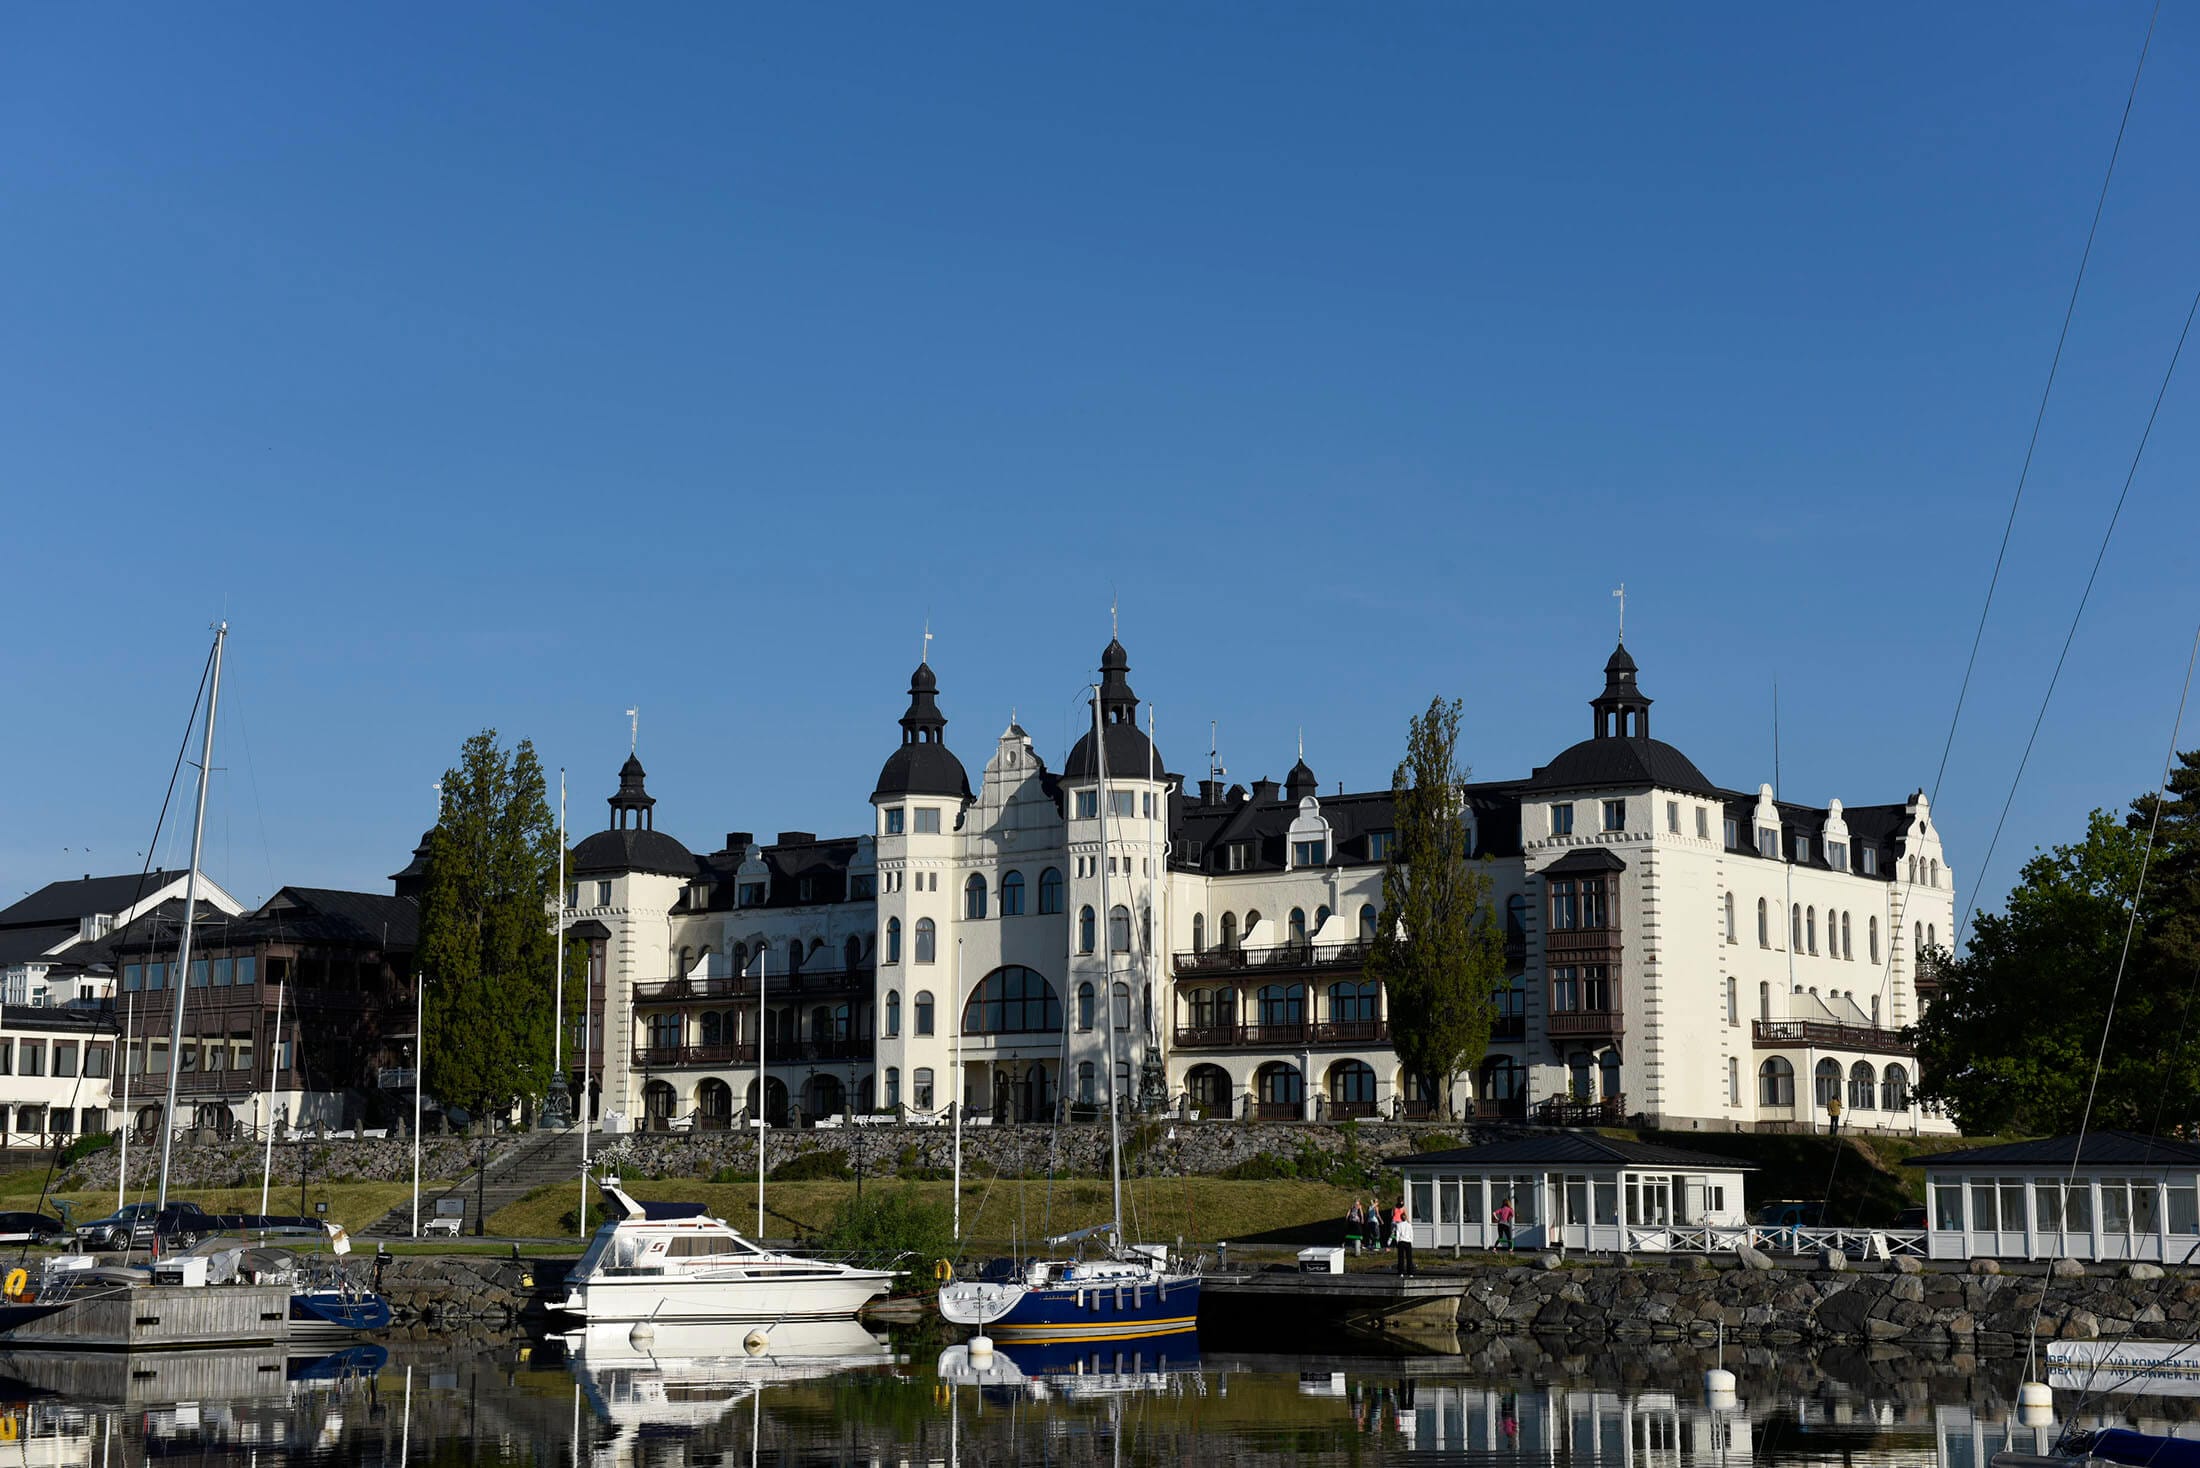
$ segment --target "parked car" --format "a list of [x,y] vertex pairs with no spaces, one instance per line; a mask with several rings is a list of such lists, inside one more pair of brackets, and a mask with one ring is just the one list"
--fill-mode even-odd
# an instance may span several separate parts
[[1775,1228],[1821,1227],[1825,1224],[1824,1203],[1817,1201],[1793,1200],[1778,1200],[1761,1205],[1754,1222],[1760,1227]]
[[0,1243],[26,1243],[43,1244],[66,1237],[69,1231],[60,1221],[41,1213],[24,1211],[0,1212]]
[[115,1250],[149,1246],[157,1232],[168,1245],[187,1245],[215,1229],[198,1204],[178,1200],[158,1211],[153,1203],[132,1203],[103,1218],[92,1220],[76,1227],[77,1246],[89,1250]]
[[1896,1230],[1914,1230],[1921,1231],[1927,1229],[1927,1208],[1921,1204],[1906,1207],[1898,1213],[1892,1225]]

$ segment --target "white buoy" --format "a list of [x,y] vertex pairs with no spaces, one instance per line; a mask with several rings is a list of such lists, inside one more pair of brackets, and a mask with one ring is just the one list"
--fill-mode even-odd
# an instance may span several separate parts
[[2035,1381],[2027,1381],[2020,1384],[2018,1392],[2018,1406],[2025,1409],[2042,1408],[2052,1411],[2053,1403],[2052,1390],[2046,1383]]
[[638,1349],[646,1349],[655,1341],[656,1329],[652,1322],[645,1320],[635,1323],[631,1328],[629,1337],[630,1343]]
[[973,1335],[968,1343],[967,1348],[968,1357],[974,1362],[990,1362],[994,1353],[994,1343],[991,1338],[983,1334]]
[[1712,1368],[1703,1374],[1707,1405],[1715,1411],[1733,1410],[1738,1404],[1736,1375],[1731,1371],[1721,1368]]
[[769,1335],[762,1327],[750,1329],[743,1339],[743,1347],[746,1353],[752,1357],[762,1355],[769,1347]]

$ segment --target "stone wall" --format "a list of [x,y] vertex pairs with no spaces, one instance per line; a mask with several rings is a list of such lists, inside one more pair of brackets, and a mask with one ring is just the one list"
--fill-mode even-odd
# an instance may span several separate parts
[[[312,1182],[409,1181],[412,1174],[412,1151],[409,1139],[354,1139],[275,1144],[270,1175],[277,1198],[287,1182],[294,1191],[299,1177],[301,1149]],[[170,1190],[259,1186],[265,1159],[263,1145],[250,1143],[177,1143],[170,1154]],[[460,1138],[432,1137],[423,1140],[421,1170],[423,1181],[471,1176],[481,1155],[481,1144]],[[115,1186],[121,1149],[110,1147],[77,1162],[61,1178],[56,1191],[109,1189]],[[131,1144],[128,1161],[131,1187],[148,1189],[156,1182],[160,1156],[157,1140],[149,1145]],[[492,1158],[521,1137],[492,1139],[488,1153]]]
[[389,1301],[395,1322],[445,1328],[475,1325],[508,1325],[562,1282],[570,1261],[537,1261],[479,1255],[453,1254],[449,1255],[391,1255],[375,1261],[384,1297]]

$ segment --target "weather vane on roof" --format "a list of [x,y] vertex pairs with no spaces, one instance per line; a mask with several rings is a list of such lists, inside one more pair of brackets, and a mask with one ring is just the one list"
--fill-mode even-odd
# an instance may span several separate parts
[[929,629],[929,620],[928,615],[924,621],[920,653],[920,665],[928,665],[929,645],[933,637]]
[[1112,587],[1111,589],[1111,604],[1110,608],[1111,620],[1111,640],[1119,640],[1119,617],[1118,612],[1119,598]]
[[630,719],[630,754],[638,754],[638,706],[629,708],[625,711]]
[[1624,581],[1610,594],[1619,602],[1619,642],[1624,643],[1624,625],[1626,590]]

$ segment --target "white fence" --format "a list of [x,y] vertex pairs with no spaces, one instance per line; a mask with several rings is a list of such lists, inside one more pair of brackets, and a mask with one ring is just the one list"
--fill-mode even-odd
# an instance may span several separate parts
[[1921,1230],[1832,1228],[1824,1227],[1773,1227],[1752,1225],[1675,1228],[1627,1228],[1627,1248],[1637,1252],[1732,1253],[1743,1243],[1768,1252],[1808,1253],[1830,1248],[1856,1258],[1926,1257],[1926,1233]]

